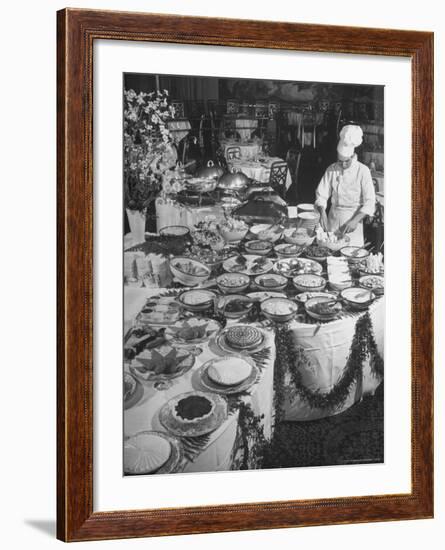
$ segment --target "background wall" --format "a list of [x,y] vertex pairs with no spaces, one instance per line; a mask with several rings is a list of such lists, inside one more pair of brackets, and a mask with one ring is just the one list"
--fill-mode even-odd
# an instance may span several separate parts
[[[61,545],[55,539],[55,297],[56,279],[55,275],[56,133],[56,62],[55,11],[66,6],[64,1],[7,2],[2,7],[1,60],[2,71],[0,133],[2,201],[1,212],[3,262],[0,307],[8,310],[2,314],[3,327],[1,412],[2,430],[0,480],[1,503],[2,547],[10,549],[21,548],[50,549]],[[443,248],[444,228],[443,204],[445,199],[443,162],[444,136],[443,124],[436,124],[436,300],[436,434],[436,516],[434,520],[269,531],[94,543],[97,547],[116,548],[124,547],[162,549],[176,549],[191,543],[197,549],[234,547],[248,544],[257,547],[370,549],[396,546],[410,549],[442,547],[445,516],[443,418],[445,378],[443,371],[444,347],[437,335],[445,333],[444,317],[440,307],[444,302],[444,261],[439,253]],[[433,1],[393,3],[381,0],[361,4],[348,0],[340,4],[326,0],[294,3],[282,0],[267,3],[233,0],[217,3],[200,0],[151,0],[147,1],[129,0],[76,0],[74,6],[79,7],[308,22],[331,24],[427,30],[436,32],[436,121],[445,120],[443,102],[445,96],[444,67],[445,18],[441,12],[443,3]]]

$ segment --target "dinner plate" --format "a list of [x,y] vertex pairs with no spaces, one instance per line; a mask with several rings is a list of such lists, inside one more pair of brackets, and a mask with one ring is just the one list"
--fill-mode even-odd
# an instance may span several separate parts
[[[247,254],[242,256],[247,260],[246,264],[242,265],[235,263],[236,256],[229,258],[223,262],[223,267],[225,271],[230,272],[236,272],[245,274],[250,275],[261,275],[267,273],[272,270],[273,266],[273,262],[263,256],[259,255],[251,255]],[[261,265],[260,270],[252,270],[254,263],[257,260],[265,261],[264,265]]]
[[[178,439],[164,432],[154,431],[141,431],[125,439],[124,444],[124,471],[125,475],[138,475],[175,473],[181,470],[181,466],[184,456],[182,444]],[[143,471],[137,472],[125,462],[125,445],[132,445],[136,448],[141,446],[141,442],[149,436],[157,437],[165,441],[170,446],[168,459],[164,461],[162,465],[155,469],[151,468],[150,471]]]
[[134,390],[130,392],[124,394],[124,411],[132,407],[138,403],[142,397],[144,392],[142,385],[136,377],[129,373],[125,372],[124,375],[124,383],[131,378],[134,382]]
[[[260,371],[252,360],[252,369],[250,374],[244,381],[237,385],[231,386],[222,386],[212,381],[208,375],[207,370],[207,364],[202,365],[197,371],[201,383],[204,388],[209,391],[223,395],[235,395],[249,390],[259,379],[260,375]],[[251,359],[247,356],[243,356],[244,359]]]
[[158,348],[147,350],[136,356],[129,368],[132,374],[141,381],[146,382],[154,382],[171,380],[180,377],[191,369],[195,361],[195,355],[185,348],[181,348],[177,355],[184,358],[178,363],[179,369],[171,373],[167,372],[161,372],[157,373],[150,369],[156,359],[160,359],[159,354],[166,358],[175,348],[167,344]]
[[[163,405],[159,413],[159,420],[162,426],[171,434],[181,437],[195,437],[207,434],[212,432],[219,428],[227,418],[227,401],[222,397],[215,393],[211,393],[194,391],[179,395],[171,399]],[[174,408],[180,399],[187,397],[192,395],[205,396],[213,405],[213,409],[210,415],[192,422],[181,421],[178,417],[173,414]]]

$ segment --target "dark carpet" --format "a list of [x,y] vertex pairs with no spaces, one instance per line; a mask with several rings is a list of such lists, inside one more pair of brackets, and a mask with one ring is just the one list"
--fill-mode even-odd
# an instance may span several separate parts
[[265,453],[263,468],[278,468],[369,463],[378,463],[384,461],[384,399],[383,384],[381,384],[374,395],[365,397],[346,411],[338,415],[313,421],[301,422],[282,422],[276,427],[272,443]]

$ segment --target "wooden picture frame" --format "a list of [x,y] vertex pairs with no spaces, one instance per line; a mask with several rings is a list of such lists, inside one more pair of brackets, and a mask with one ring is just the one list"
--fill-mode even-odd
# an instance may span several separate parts
[[[116,12],[65,9],[57,13],[58,125],[58,396],[57,419],[58,441],[57,537],[65,541],[73,541],[278,528],[317,525],[428,518],[433,516],[433,177],[433,34],[428,32],[344,27]],[[92,111],[93,43],[98,40],[148,41],[355,54],[409,57],[412,64],[412,386],[411,470],[412,488],[410,493],[354,497],[179,508],[105,512],[93,512],[93,192]]]

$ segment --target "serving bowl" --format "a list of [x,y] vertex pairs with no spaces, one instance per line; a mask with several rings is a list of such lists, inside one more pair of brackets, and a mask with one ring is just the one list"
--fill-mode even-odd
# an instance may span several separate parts
[[276,254],[279,259],[296,257],[301,253],[304,247],[300,245],[295,244],[283,243],[284,244],[275,245],[274,250]]
[[375,294],[371,290],[358,287],[350,287],[345,289],[340,292],[340,296],[344,303],[352,309],[361,311],[367,309],[372,302],[375,298]]
[[281,291],[285,289],[288,283],[288,279],[282,275],[269,273],[255,277],[254,284],[261,290]]
[[287,322],[294,318],[298,310],[298,305],[287,298],[278,298],[272,297],[261,302],[260,307],[261,312],[270,320],[279,323]]
[[222,236],[227,243],[235,243],[241,241],[246,235],[248,231],[247,224],[245,228],[236,229],[232,228],[232,229],[222,226],[220,228],[220,232]]
[[271,252],[273,247],[271,243],[267,241],[261,240],[254,240],[248,241],[243,245],[245,249],[248,254],[261,255],[265,256]]
[[384,277],[379,275],[367,275],[360,277],[359,282],[360,287],[370,290],[377,296],[384,295]]
[[311,245],[315,238],[316,237],[310,235],[307,229],[303,228],[289,228],[284,231],[283,234],[284,241],[289,244],[294,244],[302,246],[307,246]]
[[173,225],[169,226],[165,226],[159,230],[159,235],[161,236],[174,237],[172,236],[179,237],[187,237],[190,235],[190,231],[188,227],[180,225]]
[[169,264],[171,272],[175,279],[185,286],[196,286],[206,281],[209,277],[211,273],[211,269],[200,261],[187,257],[180,256],[170,259]]
[[217,277],[216,282],[219,289],[225,294],[236,294],[240,293],[244,291],[249,287],[250,281],[249,276],[243,273],[237,272],[232,272],[228,273],[224,273]]
[[345,247],[349,245],[350,239],[350,237],[346,235],[342,238],[334,242],[331,242],[327,240],[321,240],[317,239],[316,243],[320,246],[322,246],[327,248],[333,252],[336,252]]
[[297,291],[302,292],[318,291],[322,291],[326,286],[327,282],[322,276],[315,274],[301,274],[296,276],[292,280],[293,284]]
[[254,303],[251,299],[244,295],[240,294],[227,294],[218,298],[217,305],[217,310],[227,318],[230,319],[237,319],[242,317],[247,314],[251,310],[254,305]]
[[207,290],[203,289],[201,290],[192,290],[186,291],[180,294],[177,298],[177,302],[183,306],[185,310],[186,309],[190,311],[195,312],[203,311],[210,308],[214,302],[216,298],[216,294],[214,292]]
[[370,253],[364,248],[356,246],[347,246],[340,249],[340,254],[348,260],[352,264],[358,264],[368,257]]
[[[307,300],[304,305],[306,311],[309,316],[317,320],[322,321],[329,321],[335,319],[339,315],[342,310],[342,304],[329,296],[321,296],[319,297],[314,297]],[[326,312],[320,311],[316,309],[319,305],[324,303],[327,304],[333,304],[330,306],[326,306],[327,308]]]
[[305,256],[310,259],[320,262],[325,262],[328,256],[331,256],[331,250],[323,245],[312,245],[308,247],[305,251]]
[[255,224],[250,229],[250,233],[255,236],[256,239],[273,243],[279,240],[281,236],[283,231],[281,226],[277,225],[263,224]]

